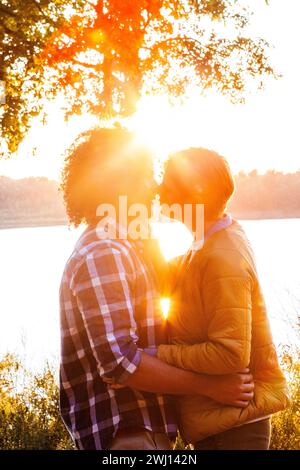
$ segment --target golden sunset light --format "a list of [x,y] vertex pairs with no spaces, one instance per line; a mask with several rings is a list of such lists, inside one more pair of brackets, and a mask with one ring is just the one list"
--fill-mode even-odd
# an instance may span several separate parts
[[299,149],[300,69],[300,1],[289,0],[0,0],[0,450],[19,451],[0,454],[0,463],[28,465],[38,457],[40,463],[53,459],[73,466],[75,451],[85,450],[85,464],[135,466],[141,463],[165,465],[203,463],[203,450],[209,450],[206,460],[212,466],[220,462],[218,451],[229,450],[227,461],[279,463],[292,467],[292,453],[266,452],[299,450],[300,421],[300,295],[300,153]]
[[168,298],[162,298],[160,302],[161,302],[161,307],[164,318],[167,319],[170,307],[170,299]]

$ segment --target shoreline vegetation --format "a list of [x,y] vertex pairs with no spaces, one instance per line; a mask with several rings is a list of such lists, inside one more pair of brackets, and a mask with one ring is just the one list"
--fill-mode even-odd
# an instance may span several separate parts
[[[236,190],[229,206],[229,210],[235,218],[243,220],[277,219],[300,218],[300,170],[295,173],[283,173],[271,171],[261,175],[254,171],[247,173],[241,172],[235,176]],[[62,194],[59,190],[59,183],[44,177],[33,177],[16,180],[5,176],[0,176],[0,229],[67,225],[67,218],[63,202]]]
[[[1,211],[0,213],[0,230],[16,229],[20,228],[37,228],[48,227],[63,226],[67,226],[68,224],[67,218],[47,219],[49,218],[29,218],[10,220],[1,220]],[[281,216],[278,214],[263,213],[238,214],[234,214],[231,212],[235,219],[242,220],[280,220],[300,218],[300,214],[291,215],[285,216]]]

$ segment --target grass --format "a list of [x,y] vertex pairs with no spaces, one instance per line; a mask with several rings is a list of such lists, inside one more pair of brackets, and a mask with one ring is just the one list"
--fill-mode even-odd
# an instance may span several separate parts
[[288,379],[291,401],[291,405],[283,411],[274,415],[272,419],[272,430],[271,449],[276,450],[300,450],[300,350],[295,354],[286,349],[281,356],[281,363]]
[[49,364],[45,367],[44,371],[38,374],[33,374],[27,370],[19,359],[11,355],[6,355],[0,363],[0,449],[44,449],[53,450],[74,449],[73,444],[60,417],[59,408],[59,395],[54,373]]

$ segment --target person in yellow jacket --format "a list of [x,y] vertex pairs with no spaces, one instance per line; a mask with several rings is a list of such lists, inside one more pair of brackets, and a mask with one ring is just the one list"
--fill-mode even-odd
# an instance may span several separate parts
[[[195,449],[268,449],[270,439],[270,416],[286,407],[288,403],[288,395],[284,376],[279,366],[251,247],[241,226],[226,213],[226,206],[234,191],[234,182],[228,164],[224,158],[212,151],[200,148],[192,148],[172,155],[166,164],[164,178],[160,191],[161,202],[169,204],[204,204],[204,237],[195,241],[192,247],[182,260],[172,284],[171,305],[168,321],[171,344],[158,346],[158,358],[171,365],[203,374],[219,375],[236,373],[249,367],[254,377],[255,389],[254,398],[246,408],[241,408],[223,405],[205,397],[183,396],[177,399],[177,406],[180,431],[185,442],[193,444]],[[196,227],[190,226],[191,231]]]

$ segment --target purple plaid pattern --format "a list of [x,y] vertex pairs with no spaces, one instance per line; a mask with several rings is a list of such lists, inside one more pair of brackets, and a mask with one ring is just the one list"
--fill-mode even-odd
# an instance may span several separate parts
[[165,323],[160,312],[158,289],[153,269],[145,259],[143,244],[126,240],[99,240],[96,228],[88,228],[80,238],[65,268],[60,291],[61,333],[60,402],[62,417],[78,449],[108,449],[118,429],[137,427],[155,432],[166,433],[171,437],[176,434],[176,426],[170,397],[133,390],[129,388],[112,390],[103,382],[102,377],[113,378],[116,382],[121,383],[136,370],[141,358],[141,349],[154,348],[166,341]]

